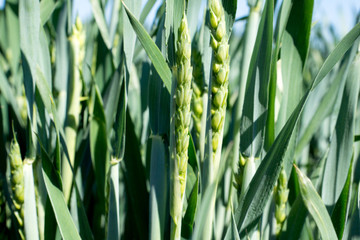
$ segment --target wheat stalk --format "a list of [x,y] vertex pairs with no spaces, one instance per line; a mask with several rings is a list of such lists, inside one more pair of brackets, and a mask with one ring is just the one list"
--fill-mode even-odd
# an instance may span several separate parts
[[66,139],[71,166],[70,166],[64,154],[63,159],[62,166],[63,180],[63,187],[64,195],[66,202],[69,200],[71,187],[73,180],[72,166],[74,166],[75,159],[77,130],[79,122],[79,117],[81,109],[80,102],[80,98],[82,89],[81,70],[85,54],[85,32],[82,25],[80,18],[76,18],[76,23],[73,27],[73,32],[69,39],[70,43],[72,69],[71,70],[71,76],[68,87],[69,91],[68,96],[68,111],[67,115],[65,131]]

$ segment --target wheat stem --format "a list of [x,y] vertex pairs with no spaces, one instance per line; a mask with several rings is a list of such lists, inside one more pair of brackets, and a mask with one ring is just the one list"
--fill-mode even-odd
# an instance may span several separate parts
[[67,161],[65,155],[63,156],[62,167],[63,191],[66,202],[68,202],[70,197],[70,193],[73,180],[72,166],[73,168],[75,160],[77,130],[79,122],[80,108],[80,97],[82,89],[81,73],[81,69],[84,58],[85,52],[85,33],[81,22],[79,18],[76,18],[76,23],[73,28],[73,33],[69,39],[70,40],[71,58],[72,67],[71,76],[69,83],[68,90],[68,109],[66,122],[65,133],[70,163]]

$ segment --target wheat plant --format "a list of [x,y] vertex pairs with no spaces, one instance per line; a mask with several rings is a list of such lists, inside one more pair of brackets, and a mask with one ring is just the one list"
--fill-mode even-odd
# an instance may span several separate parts
[[[314,0],[247,0],[248,14],[237,19],[238,0],[142,0],[89,0],[93,15],[80,19],[71,0],[6,0],[0,18],[0,239],[217,239],[360,239],[360,119],[359,115],[360,65],[360,24],[356,15],[351,31],[342,36],[329,27],[313,21]],[[332,18],[340,21],[340,15]]]

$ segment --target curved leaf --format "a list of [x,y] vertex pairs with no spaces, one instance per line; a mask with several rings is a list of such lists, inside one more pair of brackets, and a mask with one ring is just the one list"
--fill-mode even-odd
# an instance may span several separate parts
[[72,240],[81,239],[67,207],[62,191],[58,187],[56,173],[51,162],[46,153],[42,154],[42,156],[46,156],[42,160],[42,171],[44,179],[45,184],[48,194],[60,231],[61,235],[64,240]]
[[97,193],[101,202],[101,206],[105,207],[105,195],[106,191],[107,174],[109,170],[109,160],[107,136],[106,127],[106,122],[102,99],[98,89],[95,84],[89,106],[90,112],[92,117],[90,121],[90,146],[91,158],[95,174],[95,177],[97,185]]
[[130,11],[123,2],[123,5],[129,18],[131,24],[133,28],[136,33],[139,40],[149,57],[156,70],[164,83],[170,94],[171,91],[171,83],[172,75],[170,70],[166,62],[159,49],[141,24]]
[[[147,92],[147,104],[149,107],[150,127],[154,135],[160,135],[167,134],[169,130],[170,122],[170,94],[165,87],[160,76],[156,70],[153,63],[151,66],[151,72]],[[162,56],[166,56],[166,43],[164,40],[165,35],[164,26],[164,18],[162,18],[159,27],[156,37],[156,45],[160,48]]]
[[301,196],[298,196],[294,202],[292,206],[289,214],[287,218],[286,226],[286,230],[280,234],[280,240],[293,239],[300,239],[301,235],[301,233],[305,224],[306,216],[307,218],[308,213],[305,206]]
[[[250,186],[240,201],[240,203],[235,213],[235,220],[236,222],[241,235],[250,230],[257,222],[260,217],[265,206],[270,196],[281,169],[282,164],[288,164],[293,160],[287,156],[288,146],[290,139],[293,134],[295,126],[302,112],[305,103],[312,91],[316,86],[326,75],[341,58],[353,44],[360,34],[360,23],[358,23],[340,42],[325,61],[319,72],[315,78],[310,88],[303,97],[295,109],[276,139],[274,143],[269,150],[262,161],[249,186]],[[226,239],[229,239],[231,233],[227,230]]]
[[32,107],[34,103],[35,83],[35,77],[36,73],[35,69],[35,65],[37,62],[38,55],[37,55],[40,50],[39,42],[40,20],[40,5],[39,1],[35,0],[29,1],[19,1],[19,14],[20,32],[21,36],[27,36],[20,38],[20,45],[22,53],[23,72],[24,78],[25,91],[28,103],[27,105],[28,109],[28,114],[32,123],[33,117],[33,112]]
[[52,0],[44,0],[40,2],[40,12],[41,24],[43,25],[48,21],[56,7],[57,7],[60,5],[60,1]]
[[110,38],[109,30],[108,29],[103,11],[103,10],[100,4],[100,0],[90,0],[95,20],[99,28],[100,32],[105,44],[108,49],[111,49],[112,45]]
[[298,1],[294,0],[296,1],[292,1],[292,7],[286,28],[286,31],[291,35],[294,40],[294,44],[300,56],[302,64],[302,68],[304,66],[307,56],[309,46],[310,34],[312,19],[314,0],[308,0]]
[[142,24],[144,24],[145,20],[153,7],[156,2],[156,0],[148,0],[145,5],[141,12],[140,17],[139,19]]
[[298,169],[296,165],[294,165],[298,175],[299,179],[300,191],[302,199],[310,214],[315,221],[321,233],[322,239],[338,239],[335,231],[330,217],[325,206],[313,185],[309,179]]
[[273,26],[273,14],[274,8],[272,0],[266,1],[266,4],[262,16],[256,41],[252,55],[251,63],[250,63],[244,102],[246,103],[243,108],[240,132],[240,150],[243,156],[248,157],[259,157],[262,149],[264,129],[266,122],[266,116],[268,83],[270,75],[270,67],[272,50]]
[[134,126],[129,114],[129,111],[126,111],[126,137],[125,150],[124,161],[121,162],[122,171],[125,177],[125,181],[126,193],[130,200],[130,206],[131,210],[134,214],[133,217],[135,221],[134,229],[138,231],[133,235],[138,236],[137,239],[141,239],[143,240],[148,239],[148,232],[149,226],[148,222],[149,218],[149,206],[148,204],[149,196],[146,185],[146,179],[145,170],[142,161],[140,153],[139,142],[134,131]]
[[25,124],[20,114],[20,109],[16,100],[15,95],[13,90],[9,84],[6,78],[2,68],[0,66],[0,90],[1,94],[4,98],[9,104],[12,108],[17,118],[17,119],[22,126],[25,126]]
[[334,205],[337,201],[344,187],[346,180],[348,171],[350,166],[353,144],[353,139],[355,128],[355,117],[358,98],[360,75],[360,54],[358,54],[354,60],[350,68],[348,78],[347,78],[343,95],[334,133],[331,139],[331,143],[328,158],[325,164],[322,191],[322,197],[326,205]]
[[227,29],[226,30],[228,34],[228,36],[229,38],[232,30],[233,23],[234,24],[237,7],[237,0],[222,0],[222,2],[225,12],[226,25]]
[[334,225],[335,230],[339,239],[342,239],[348,216],[350,203],[351,189],[352,184],[351,183],[352,174],[353,160],[353,156],[352,158],[345,185],[337,202],[332,213],[331,218]]
[[[125,14],[123,14],[123,37],[124,51],[126,59],[126,66],[128,70],[129,74],[131,71],[132,61],[133,57],[136,39],[136,37],[135,33],[130,25],[129,19],[127,18]],[[131,11],[134,16],[137,17],[139,16],[141,5],[141,1],[125,0],[123,0],[123,3],[127,6],[129,11]]]

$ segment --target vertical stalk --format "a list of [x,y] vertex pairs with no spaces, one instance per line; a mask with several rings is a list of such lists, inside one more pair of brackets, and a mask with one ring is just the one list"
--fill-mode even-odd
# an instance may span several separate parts
[[[246,28],[244,37],[243,54],[240,67],[239,90],[239,96],[237,101],[235,105],[235,111],[233,135],[234,139],[233,149],[232,168],[231,170],[233,174],[231,174],[230,180],[231,184],[234,180],[234,173],[236,174],[238,179],[236,181],[238,182],[240,189],[240,196],[243,195],[252,178],[256,171],[256,167],[255,165],[254,158],[251,158],[246,161],[240,155],[240,133],[241,119],[243,108],[246,89],[246,85],[248,77],[250,63],[257,35],[260,19],[260,13],[262,4],[262,0],[258,0],[254,5],[249,4],[250,10],[248,21],[246,25]],[[227,211],[231,211],[232,210],[228,207],[231,206],[233,188],[230,186],[229,195],[229,199]]]
[[[24,201],[21,215],[22,215],[24,222],[24,230],[26,239],[39,239],[39,231],[38,224],[36,203],[35,194],[34,178],[33,171],[33,163],[36,158],[36,151],[34,146],[36,145],[33,140],[37,138],[33,135],[37,130],[37,126],[36,115],[35,107],[33,107],[33,117],[32,126],[29,120],[27,125],[32,127],[27,128],[27,150],[26,155],[24,161],[22,165],[23,183],[23,195],[24,193],[23,201]],[[14,132],[14,137],[16,141],[16,139]]]
[[66,203],[68,203],[70,196],[73,179],[73,168],[75,159],[77,130],[79,122],[80,106],[80,98],[82,87],[81,75],[80,73],[85,53],[85,33],[81,21],[77,17],[75,26],[72,28],[73,32],[70,38],[71,70],[71,75],[70,80],[68,84],[68,107],[66,123],[65,130],[65,134],[68,151],[70,160],[69,158],[70,164],[66,159],[66,155],[63,156],[62,167],[63,190]]
[[216,199],[217,187],[217,183],[213,192],[212,192],[210,205],[209,208],[208,216],[205,223],[205,227],[204,227],[202,236],[201,236],[203,240],[208,240],[212,239],[213,232],[214,230],[213,223],[215,215],[215,207]]
[[117,109],[113,125],[114,137],[111,144],[113,149],[110,164],[110,188],[107,205],[108,203],[107,233],[107,239],[113,239],[116,235],[116,239],[120,239],[121,232],[120,213],[120,181],[119,177],[120,163],[124,158],[125,148],[126,124],[127,94],[127,73],[122,71],[126,68],[121,62],[120,64],[120,78],[118,84],[116,88],[119,93],[119,98],[116,102],[117,106]]
[[38,221],[37,216],[37,212],[35,194],[34,178],[33,171],[33,163],[36,159],[25,158],[23,166],[24,182],[24,223],[25,237],[31,239],[39,239],[39,231],[37,221]]

